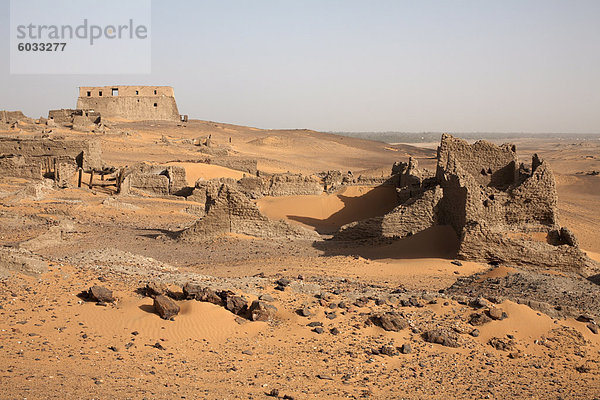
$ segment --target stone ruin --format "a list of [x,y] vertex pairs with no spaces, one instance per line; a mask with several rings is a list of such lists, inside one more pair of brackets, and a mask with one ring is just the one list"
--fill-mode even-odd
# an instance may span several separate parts
[[205,216],[199,220],[195,224],[179,233],[178,239],[188,241],[200,241],[227,233],[242,234],[266,238],[284,237],[291,238],[318,239],[318,234],[305,228],[293,226],[284,221],[274,221],[263,215],[253,201],[244,194],[228,184],[211,181],[205,187]]
[[100,170],[104,167],[100,145],[97,140],[89,139],[61,139],[39,138],[14,138],[0,137],[0,176],[9,176],[30,179],[52,178],[62,187],[68,186],[72,178],[79,168]]
[[402,238],[416,234],[435,225],[449,225],[454,229],[460,242],[457,257],[464,260],[545,267],[581,272],[595,264],[581,250],[574,235],[566,228],[558,225],[557,196],[554,177],[547,163],[534,154],[530,167],[519,162],[514,145],[505,144],[500,146],[482,140],[470,145],[464,140],[443,134],[437,153],[437,165],[435,173],[419,168],[416,161],[411,158],[408,163],[395,163],[392,174],[398,175],[398,196],[401,204],[386,215],[355,222],[341,227],[334,238],[341,240],[388,238]]
[[187,190],[186,170],[182,167],[176,166],[168,166],[140,163],[133,166],[124,168],[120,188],[120,194],[136,194],[157,195],[162,196],[173,195],[182,196],[188,193]]
[[101,122],[101,114],[98,112],[93,110],[71,109],[60,109],[56,110],[50,110],[48,114],[48,125],[59,125],[81,131],[87,131],[96,130],[102,127]]

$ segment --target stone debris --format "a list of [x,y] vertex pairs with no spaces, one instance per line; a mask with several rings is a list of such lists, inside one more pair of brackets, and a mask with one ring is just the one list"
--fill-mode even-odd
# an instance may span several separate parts
[[387,313],[373,315],[369,317],[369,322],[374,324],[374,325],[378,326],[387,331],[393,331],[397,332],[407,328],[409,325],[407,321],[398,314],[394,312],[385,312]]
[[88,298],[98,302],[105,303],[111,303],[115,301],[112,291],[102,286],[94,285],[88,291]]

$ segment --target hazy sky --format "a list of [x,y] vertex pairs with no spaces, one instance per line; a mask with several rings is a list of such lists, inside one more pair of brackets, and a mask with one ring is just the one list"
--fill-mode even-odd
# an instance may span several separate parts
[[47,109],[75,107],[78,86],[144,84],[173,86],[180,112],[194,118],[269,128],[307,128],[332,131],[423,131],[600,132],[600,0],[486,0],[425,1],[377,0],[276,0],[152,1],[152,74],[144,75],[9,75],[9,0],[0,0],[0,47],[5,56],[0,58],[0,109],[21,110],[33,117],[47,114]]

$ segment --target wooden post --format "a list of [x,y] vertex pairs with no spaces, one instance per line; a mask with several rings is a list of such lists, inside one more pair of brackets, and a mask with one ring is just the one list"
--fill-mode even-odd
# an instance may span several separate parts
[[91,169],[90,172],[89,189],[92,189],[93,184],[94,170],[95,169]]
[[82,180],[82,175],[83,171],[81,167],[79,167],[78,170],[78,187],[81,188]]

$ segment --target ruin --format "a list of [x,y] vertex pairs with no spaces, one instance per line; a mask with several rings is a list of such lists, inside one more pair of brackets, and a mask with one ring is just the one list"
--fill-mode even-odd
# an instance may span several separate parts
[[227,184],[212,181],[205,186],[205,211],[206,215],[191,226],[178,234],[178,239],[186,241],[200,241],[227,233],[242,234],[266,238],[292,238],[317,239],[319,234],[304,228],[294,226],[284,221],[274,221],[262,214],[255,203],[244,194]]
[[80,110],[92,110],[107,119],[136,121],[147,120],[156,120],[181,121],[174,95],[173,88],[168,86],[104,86],[102,87],[80,87],[76,108]]
[[95,169],[99,170],[104,168],[99,141],[91,139],[9,138],[2,137],[0,141],[0,175],[32,179],[42,179],[46,177],[52,177],[61,186],[65,186],[79,168],[87,170]]
[[448,225],[453,228],[460,242],[456,257],[467,260],[558,268],[563,270],[580,271],[594,263],[579,248],[574,236],[567,228],[559,226],[557,208],[557,197],[554,176],[546,163],[534,154],[530,168],[519,162],[514,145],[507,144],[498,146],[483,140],[470,145],[466,141],[443,134],[437,153],[437,164],[435,172],[420,169],[413,158],[407,163],[395,163],[392,172],[398,176],[399,186],[397,190],[401,204],[384,216],[354,222],[341,227],[335,238],[339,240],[347,240],[387,238],[401,238],[416,234],[434,225]]

